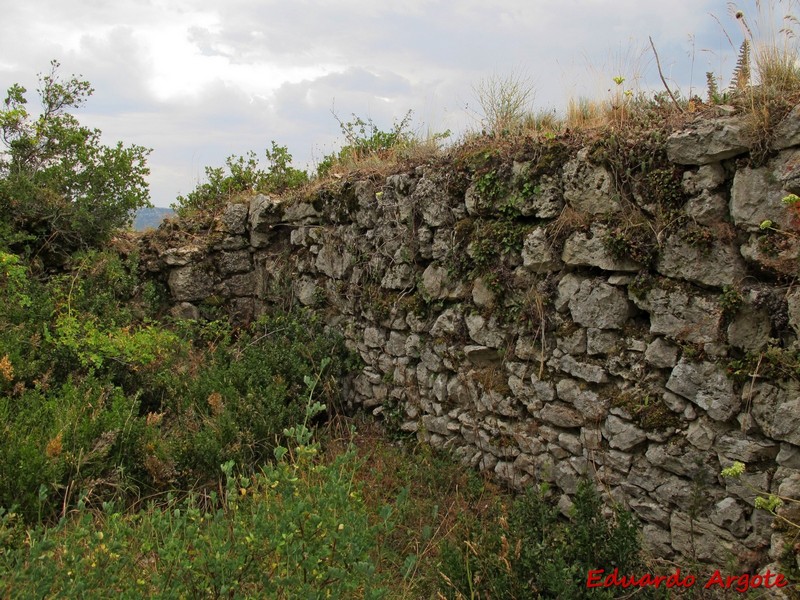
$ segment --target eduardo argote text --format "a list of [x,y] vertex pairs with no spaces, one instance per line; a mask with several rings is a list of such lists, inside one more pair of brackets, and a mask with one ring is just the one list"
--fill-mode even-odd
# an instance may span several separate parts
[[784,587],[788,585],[786,578],[780,573],[774,573],[768,569],[762,574],[723,575],[719,570],[714,571],[709,577],[698,582],[696,577],[690,574],[682,575],[679,569],[669,575],[660,575],[644,574],[639,576],[633,575],[620,575],[617,568],[607,573],[602,569],[588,570],[586,586],[590,588],[609,588],[616,587],[620,588],[651,587],[658,588],[662,585],[667,588],[691,588],[697,584],[702,585],[703,589],[731,589],[743,593],[754,589],[763,588],[767,589]]

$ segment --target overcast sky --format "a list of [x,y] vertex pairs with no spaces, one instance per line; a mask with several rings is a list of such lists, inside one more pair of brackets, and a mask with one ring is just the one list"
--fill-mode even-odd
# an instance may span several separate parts
[[[204,165],[221,166],[227,156],[253,150],[262,156],[272,139],[288,147],[299,167],[311,166],[342,144],[340,131],[332,111],[345,121],[354,113],[387,129],[410,109],[418,132],[451,130],[457,133],[480,126],[480,110],[473,89],[483,78],[516,74],[529,78],[535,88],[535,109],[564,111],[570,97],[603,97],[617,76],[626,77],[626,88],[662,90],[647,38],[653,36],[665,73],[672,85],[704,95],[706,70],[722,73],[725,86],[736,61],[723,26],[737,46],[743,36],[725,0],[405,0],[401,2],[373,0],[32,0],[4,4],[0,44],[0,92],[17,82],[26,86],[34,100],[38,73],[48,71],[50,59],[60,60],[62,75],[79,74],[92,83],[96,93],[77,114],[82,123],[102,129],[106,143],[138,144],[153,149],[149,159],[152,202],[168,207],[178,194],[189,193],[202,178]],[[738,4],[748,15],[755,3],[744,1]]]

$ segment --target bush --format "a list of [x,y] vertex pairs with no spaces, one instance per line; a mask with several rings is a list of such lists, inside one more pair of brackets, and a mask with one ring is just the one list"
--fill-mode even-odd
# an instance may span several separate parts
[[68,110],[80,107],[93,93],[90,83],[74,77],[63,81],[57,74],[59,63],[53,60],[48,75],[40,75],[41,114],[34,121],[27,109],[26,89],[16,83],[8,89],[4,109],[0,110],[0,132],[5,149],[0,155],[0,244],[28,256],[37,256],[48,264],[59,264],[76,249],[96,247],[108,240],[113,231],[130,223],[136,210],[149,204],[146,177],[149,173],[145,163],[149,150],[139,146],[125,147],[120,143],[112,147],[100,144],[100,131],[82,126]]
[[266,149],[266,158],[271,167],[267,170],[262,169],[255,153],[251,151],[244,156],[231,156],[226,159],[226,167],[205,167],[206,182],[198,185],[196,189],[185,196],[179,196],[172,208],[180,215],[184,216],[194,211],[218,211],[239,195],[253,193],[273,193],[280,194],[303,185],[308,181],[307,172],[291,167],[292,157],[287,148],[271,141],[271,149]]
[[557,508],[547,500],[544,489],[531,489],[515,503],[507,521],[502,519],[497,528],[477,533],[460,548],[448,547],[443,553],[443,573],[447,578],[449,598],[481,597],[517,599],[530,598],[567,598],[571,599],[613,597],[615,592],[629,594],[628,590],[588,590],[586,584],[589,569],[619,569],[620,573],[632,573],[640,565],[638,530],[631,514],[618,509],[613,520],[604,518],[600,498],[590,483],[582,481],[575,496],[571,519],[567,522],[561,519]]

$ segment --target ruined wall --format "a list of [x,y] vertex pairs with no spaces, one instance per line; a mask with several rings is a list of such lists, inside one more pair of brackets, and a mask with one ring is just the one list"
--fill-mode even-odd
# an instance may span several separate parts
[[[385,417],[401,428],[518,488],[535,482],[551,482],[565,511],[581,477],[589,475],[644,522],[645,543],[660,557],[688,554],[720,565],[731,555],[749,566],[777,560],[782,544],[767,512],[754,510],[754,488],[800,498],[800,290],[792,286],[799,267],[797,229],[783,197],[800,189],[800,119],[791,114],[775,133],[773,156],[758,166],[748,159],[748,143],[741,118],[708,119],[670,137],[663,151],[651,152],[649,161],[610,156],[615,147],[606,139],[581,148],[556,138],[507,152],[483,148],[465,149],[449,163],[424,165],[387,177],[352,177],[288,203],[257,195],[246,204],[232,204],[207,228],[188,234],[188,225],[172,224],[157,234],[177,241],[149,263],[169,284],[177,314],[190,318],[224,309],[247,321],[271,304],[297,303],[324,312],[366,364],[352,384],[352,402]],[[741,480],[722,479],[720,471],[737,460],[748,464]]]

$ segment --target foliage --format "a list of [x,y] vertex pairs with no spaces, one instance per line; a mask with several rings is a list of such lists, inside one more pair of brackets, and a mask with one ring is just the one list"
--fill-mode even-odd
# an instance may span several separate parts
[[[370,554],[380,537],[391,530],[392,508],[384,505],[376,522],[366,509],[360,486],[352,481],[359,466],[351,448],[328,463],[320,461],[320,444],[311,440],[311,432],[302,424],[286,431],[287,438],[296,446],[275,448],[277,460],[250,477],[233,474],[234,462],[221,464],[224,477],[219,496],[215,491],[205,497],[192,494],[181,501],[169,496],[165,506],[153,503],[137,513],[121,512],[114,504],[105,503],[102,510],[91,511],[79,504],[78,510],[54,528],[39,527],[29,533],[27,544],[15,536],[14,513],[0,513],[0,540],[9,540],[0,554],[0,593],[27,596],[57,596],[96,598],[113,596],[135,598],[154,595],[169,597],[232,596],[283,598],[381,598],[385,593]],[[304,423],[325,407],[311,399],[315,383],[311,380]]]
[[584,481],[578,487],[570,520],[566,522],[560,519],[557,508],[546,498],[546,488],[530,490],[515,503],[507,520],[501,519],[497,528],[476,532],[460,547],[449,547],[445,553],[442,572],[449,587],[447,591],[450,598],[490,597],[495,598],[589,598],[612,597],[616,591],[628,594],[627,590],[591,590],[586,587],[587,572],[592,569],[612,570],[617,567],[621,573],[632,573],[639,565],[639,542],[636,524],[630,513],[618,509],[613,520],[607,520],[602,513],[602,503],[592,485]]
[[100,130],[83,127],[68,110],[79,108],[93,93],[89,83],[74,76],[64,81],[58,74],[59,63],[53,60],[49,74],[40,75],[40,114],[35,120],[27,108],[26,89],[17,83],[8,89],[4,107],[0,112],[0,135],[5,149],[0,156],[0,244],[28,256],[37,256],[49,262],[59,263],[74,250],[98,246],[108,240],[114,230],[131,222],[134,210],[149,205],[146,177],[149,171],[144,162],[149,150],[139,146],[124,147],[121,142],[111,148],[100,143]]
[[[323,177],[329,174],[335,165],[345,163],[355,163],[367,157],[375,157],[382,158],[391,152],[416,143],[416,138],[413,132],[409,129],[413,113],[410,109],[400,121],[395,121],[388,131],[383,130],[368,116],[366,120],[354,114],[351,121],[343,122],[334,112],[334,117],[337,121],[346,141],[345,145],[337,152],[325,156],[317,167],[317,176]],[[440,139],[448,136],[449,132],[434,137]]]
[[287,148],[272,141],[271,148],[266,149],[266,159],[270,166],[267,170],[262,169],[255,152],[250,151],[244,156],[232,155],[226,159],[225,167],[205,167],[205,174],[207,181],[200,184],[185,196],[179,196],[172,208],[180,215],[184,216],[194,211],[218,211],[239,195],[250,193],[269,193],[282,194],[288,190],[300,187],[308,181],[307,173],[292,166],[292,157]]
[[510,134],[519,133],[526,122],[526,116],[530,113],[535,93],[533,86],[529,79],[517,73],[512,73],[505,76],[495,74],[480,81],[473,89],[483,114],[482,123],[486,132],[495,137],[506,136]]

